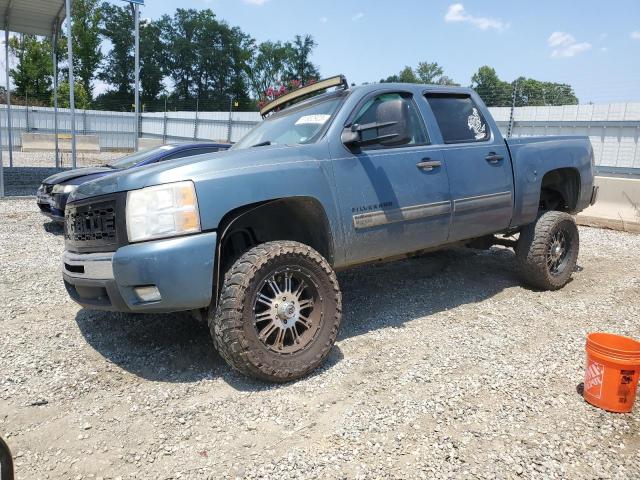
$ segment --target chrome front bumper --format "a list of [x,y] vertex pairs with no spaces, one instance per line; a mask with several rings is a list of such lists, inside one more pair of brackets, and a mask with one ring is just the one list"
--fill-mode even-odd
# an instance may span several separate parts
[[62,257],[62,267],[63,273],[73,278],[97,280],[114,280],[113,265],[113,257],[115,252],[103,253],[77,254],[65,251]]

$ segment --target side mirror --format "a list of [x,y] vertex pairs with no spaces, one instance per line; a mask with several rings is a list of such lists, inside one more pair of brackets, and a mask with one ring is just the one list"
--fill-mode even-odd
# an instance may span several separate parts
[[358,144],[361,140],[361,136],[358,124],[354,124],[349,126],[345,127],[341,135],[341,142],[347,146],[354,146]]
[[374,130],[378,130],[383,128],[392,126],[397,124],[399,122],[383,122],[381,123],[376,122],[362,125],[358,124],[353,124],[345,127],[341,135],[342,142],[348,147],[355,148],[369,145],[384,144],[387,142],[393,143],[400,135],[396,133],[384,135],[378,135],[369,138],[363,139],[363,132]]

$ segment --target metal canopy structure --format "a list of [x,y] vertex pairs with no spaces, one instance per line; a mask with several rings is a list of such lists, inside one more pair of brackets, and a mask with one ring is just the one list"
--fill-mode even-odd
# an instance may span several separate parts
[[65,17],[65,0],[0,0],[0,30],[6,25],[11,26],[10,31],[43,36],[51,36],[54,25],[59,26]]
[[[71,21],[71,8],[72,0],[0,0],[0,28],[5,30],[6,95],[7,99],[7,123],[9,160],[9,165],[13,166],[12,150],[13,146],[12,135],[8,44],[9,32],[13,32],[51,37],[54,44],[58,36],[63,19],[67,19],[67,27],[70,31]],[[72,165],[76,167],[76,151],[73,88],[73,54],[70,40],[68,46],[68,55],[70,86],[70,97],[72,149]],[[57,106],[57,59],[53,48],[54,91],[56,159],[56,168],[59,164]],[[3,163],[2,154],[2,139],[0,135],[0,197],[4,195]]]

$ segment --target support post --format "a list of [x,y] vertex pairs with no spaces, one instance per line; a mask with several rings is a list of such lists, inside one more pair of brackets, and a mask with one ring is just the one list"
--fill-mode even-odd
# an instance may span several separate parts
[[199,115],[199,99],[196,99],[196,107],[194,123],[194,127],[193,140],[196,141],[198,137],[198,133]]
[[2,144],[2,140],[1,127],[0,129],[0,198],[4,198],[4,173],[3,154],[2,150],[3,146]]
[[25,112],[25,129],[28,134],[30,131],[29,114],[28,93],[28,89],[25,92],[25,106],[24,104]]
[[229,108],[228,128],[227,131],[227,142],[229,143],[231,142],[232,124],[232,116],[233,102],[234,96],[230,94],[229,99],[230,99]]
[[513,131],[515,120],[515,111],[516,97],[518,85],[518,80],[516,80],[514,86],[512,94],[512,102],[510,116],[506,138],[510,138]]
[[139,100],[139,75],[140,71],[139,58],[139,4],[135,2],[134,9],[135,37],[135,93],[134,97],[135,107],[135,140],[134,147],[135,151],[138,151],[139,145],[140,121]]
[[12,126],[11,92],[10,91],[10,74],[9,51],[8,40],[9,42],[9,27],[8,23],[5,23],[5,59],[6,81],[6,91],[7,113],[7,130],[9,158],[9,167],[13,167],[13,149]]
[[163,126],[163,134],[162,138],[163,140],[163,144],[165,144],[167,139],[167,99],[165,96],[164,105]]
[[75,85],[74,78],[72,36],[71,7],[71,0],[66,0],[66,14],[67,36],[68,63],[69,83],[70,94],[69,92],[71,123],[71,137],[72,163],[72,167],[76,169],[76,135],[75,112],[75,91],[74,93]]
[[55,154],[55,165],[56,169],[60,168],[60,158],[59,154],[58,131],[58,64],[56,48],[57,44],[57,27],[55,24],[52,33],[52,53],[53,75],[54,101],[54,132]]

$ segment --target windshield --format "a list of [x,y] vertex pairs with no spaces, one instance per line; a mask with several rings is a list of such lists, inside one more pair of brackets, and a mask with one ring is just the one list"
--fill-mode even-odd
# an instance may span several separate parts
[[163,151],[171,150],[174,148],[169,145],[165,145],[160,147],[148,150],[139,151],[116,160],[106,166],[115,169],[127,169],[152,157]]
[[331,98],[308,106],[284,111],[267,118],[253,129],[241,140],[231,148],[235,149],[242,149],[265,145],[293,145],[313,142],[330,120],[344,98],[340,96]]

